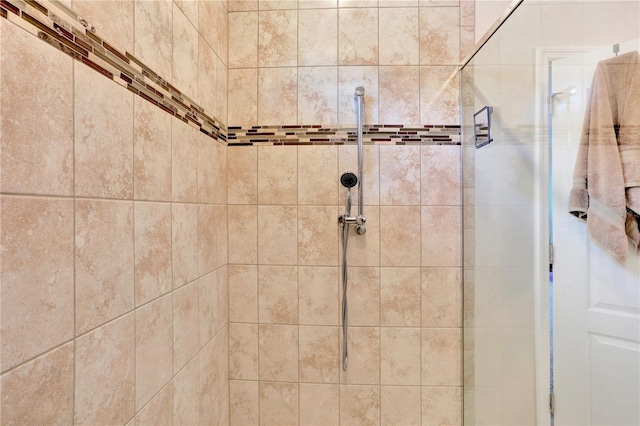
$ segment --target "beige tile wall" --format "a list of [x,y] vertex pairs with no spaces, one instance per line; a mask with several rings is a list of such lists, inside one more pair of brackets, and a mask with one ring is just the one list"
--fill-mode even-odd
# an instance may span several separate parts
[[268,424],[403,424],[461,424],[461,187],[459,146],[366,146],[364,192],[368,230],[365,236],[350,235],[348,251],[349,263],[349,368],[345,373],[341,368],[341,251],[337,218],[343,210],[345,191],[338,185],[340,172],[356,168],[356,146],[291,146],[229,147],[229,230],[229,250],[230,422],[235,425]]
[[260,1],[229,0],[229,123],[233,125],[317,124],[332,125],[338,124],[353,125],[352,97],[355,86],[362,85],[366,88],[367,124],[458,124],[458,83],[456,67],[474,45],[474,0],[374,0],[366,1],[324,0]]
[[[0,125],[1,143],[0,200],[1,390],[1,424],[228,424],[228,326],[226,146],[206,136],[12,24],[0,18]],[[113,38],[117,46],[132,53],[222,121],[226,122],[227,2],[117,1],[74,1],[71,6],[87,20]]]
[[[230,147],[221,146],[0,18],[2,139],[1,208],[1,423],[226,424],[353,424],[460,423],[460,217],[459,146],[414,147],[366,146],[365,191],[368,235],[350,237],[350,370],[340,370],[340,250],[336,217],[343,210],[344,192],[338,185],[339,172],[355,169],[356,147]],[[82,1],[67,4],[186,93],[224,122],[231,124],[352,124],[352,90],[362,83],[367,89],[367,123],[457,124],[457,80],[449,80],[473,30],[473,2],[432,0],[328,1]],[[434,25],[448,36],[425,38]],[[46,116],[38,127],[27,124]]]

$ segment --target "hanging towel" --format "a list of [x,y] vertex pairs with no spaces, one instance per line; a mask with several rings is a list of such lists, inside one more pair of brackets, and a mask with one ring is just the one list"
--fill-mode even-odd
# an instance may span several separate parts
[[569,202],[569,211],[576,216],[587,220],[590,239],[614,255],[622,263],[626,261],[629,238],[637,251],[640,245],[640,55],[636,51],[598,62],[587,107],[573,175],[574,179]]

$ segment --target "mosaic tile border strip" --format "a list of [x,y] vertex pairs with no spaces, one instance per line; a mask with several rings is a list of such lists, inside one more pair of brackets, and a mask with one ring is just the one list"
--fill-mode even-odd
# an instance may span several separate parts
[[[229,126],[227,140],[229,146],[248,145],[309,145],[330,144],[339,145],[357,143],[357,129],[353,127],[332,127],[292,125],[288,126],[263,126],[239,127]],[[402,125],[365,125],[363,131],[363,140],[365,144],[417,145],[460,145],[461,141],[460,132],[460,126],[448,125],[439,126],[433,125],[427,125],[420,127],[406,127]]]
[[[8,20],[80,62],[84,64],[173,116],[192,126],[212,138],[232,146],[253,145],[313,145],[324,144],[339,145],[356,143],[356,128],[343,126],[331,127],[316,125],[250,126],[231,126],[227,129],[225,125],[206,111],[129,52],[116,48],[109,38],[76,13],[57,0],[48,0],[45,6],[37,0],[0,0],[0,17]],[[460,145],[460,126],[448,125],[405,126],[401,125],[366,125],[363,132],[364,144],[419,145]]]
[[166,112],[188,124],[214,139],[226,142],[226,129],[223,123],[218,120],[130,53],[119,49],[92,25],[66,6],[56,0],[47,1],[46,6],[35,0],[0,0],[0,16],[17,25],[66,54],[91,68]]

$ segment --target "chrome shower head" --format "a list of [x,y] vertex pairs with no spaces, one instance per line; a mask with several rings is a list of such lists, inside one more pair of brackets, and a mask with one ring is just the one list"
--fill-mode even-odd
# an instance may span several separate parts
[[357,185],[358,181],[358,179],[355,174],[350,172],[347,172],[341,175],[340,181],[343,186],[350,189],[351,188]]

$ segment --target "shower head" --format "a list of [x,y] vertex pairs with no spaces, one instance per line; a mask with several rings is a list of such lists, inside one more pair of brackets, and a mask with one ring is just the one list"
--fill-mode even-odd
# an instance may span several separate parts
[[342,174],[341,179],[340,177],[341,184],[345,187],[350,189],[351,188],[357,185],[358,181],[358,179],[355,174],[350,172],[345,172],[347,173]]
[[358,86],[355,90],[355,96],[363,96],[365,94],[365,90],[364,87],[360,86]]
[[575,86],[571,85],[566,87],[560,91],[551,93],[551,97],[554,98],[556,97],[561,98],[570,97],[578,92],[578,90]]

